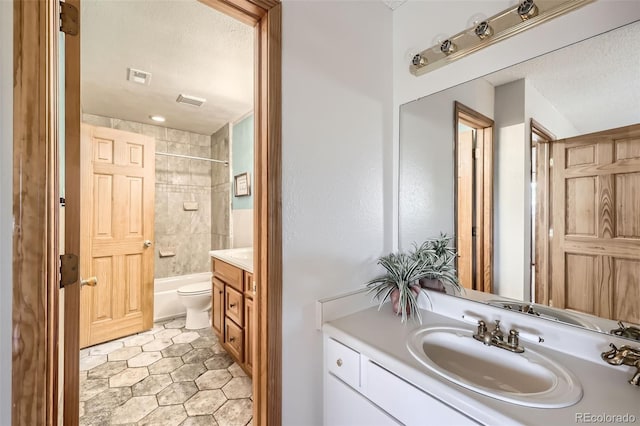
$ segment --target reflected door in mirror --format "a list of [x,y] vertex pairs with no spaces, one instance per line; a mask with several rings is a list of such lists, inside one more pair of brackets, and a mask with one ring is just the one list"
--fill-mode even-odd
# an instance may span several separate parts
[[613,319],[636,323],[640,321],[640,213],[640,124],[626,127],[566,139],[552,143],[553,165],[551,169],[550,204],[551,225],[553,230],[550,246],[550,305]]

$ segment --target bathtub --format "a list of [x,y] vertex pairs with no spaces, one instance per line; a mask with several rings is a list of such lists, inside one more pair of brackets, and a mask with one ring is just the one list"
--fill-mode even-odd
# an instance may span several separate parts
[[186,315],[186,310],[179,299],[177,289],[185,285],[205,281],[211,282],[212,272],[206,272],[165,278],[159,278],[154,280],[154,322],[175,317]]

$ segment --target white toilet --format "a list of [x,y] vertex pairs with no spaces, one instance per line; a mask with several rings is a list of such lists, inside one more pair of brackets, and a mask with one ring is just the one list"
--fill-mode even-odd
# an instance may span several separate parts
[[211,281],[204,281],[187,285],[178,288],[177,292],[182,304],[187,308],[185,329],[198,329],[210,326],[209,311],[211,309],[212,293],[212,286]]

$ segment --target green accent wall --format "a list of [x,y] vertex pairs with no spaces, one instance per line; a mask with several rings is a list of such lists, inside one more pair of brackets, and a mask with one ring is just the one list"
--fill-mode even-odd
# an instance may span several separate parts
[[[254,177],[253,169],[254,155],[254,116],[251,114],[232,126],[231,140],[232,158],[232,177],[247,172],[249,173],[250,181],[250,195],[240,197],[232,196],[232,210],[253,209]],[[232,188],[232,193],[235,194],[235,188]],[[232,183],[234,186],[235,182],[233,179]]]

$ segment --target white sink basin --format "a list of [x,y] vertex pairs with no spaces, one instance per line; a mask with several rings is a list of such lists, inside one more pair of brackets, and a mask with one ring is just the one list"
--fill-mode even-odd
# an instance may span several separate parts
[[473,331],[454,327],[429,327],[414,331],[408,338],[407,346],[412,355],[430,370],[447,379],[470,390],[504,401],[524,406],[542,408],[558,408],[571,406],[582,399],[582,387],[575,375],[556,362],[524,345],[526,352],[518,354],[493,346],[488,346],[472,338]]

